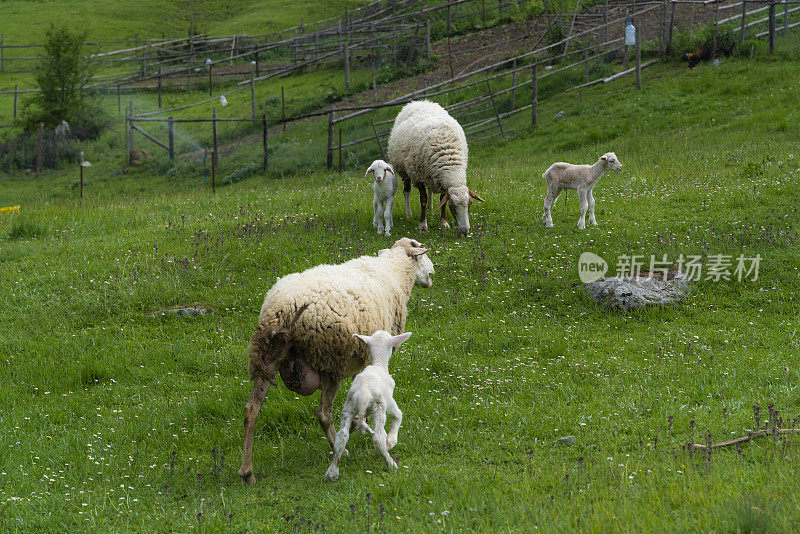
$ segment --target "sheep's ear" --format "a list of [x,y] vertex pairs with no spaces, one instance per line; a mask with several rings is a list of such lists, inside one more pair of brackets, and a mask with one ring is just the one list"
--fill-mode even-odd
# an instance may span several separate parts
[[389,252],[390,252],[391,249],[382,249],[378,251],[378,257],[380,257]]
[[408,250],[407,254],[411,257],[414,258],[418,256],[423,255],[429,252],[431,250],[430,249],[422,247],[417,248],[417,247]]
[[375,168],[373,163],[368,169],[365,174],[365,177],[367,177],[371,172],[374,173]]
[[481,202],[484,202],[484,200],[473,191],[472,190],[468,190],[469,194],[470,197],[477,200]]
[[355,337],[359,339],[366,344],[369,344],[370,340],[371,342],[371,337],[358,334],[353,334],[353,337]]
[[602,155],[600,159],[604,161],[608,159],[606,154]]
[[450,198],[449,192],[444,194],[444,195],[441,199],[440,203],[437,209],[440,210],[446,205]]
[[407,332],[396,336],[392,337],[390,342],[391,346],[395,347],[400,345],[412,336],[412,332]]
[[396,178],[396,172],[392,165],[391,164],[387,164],[387,168],[386,170],[390,171]]

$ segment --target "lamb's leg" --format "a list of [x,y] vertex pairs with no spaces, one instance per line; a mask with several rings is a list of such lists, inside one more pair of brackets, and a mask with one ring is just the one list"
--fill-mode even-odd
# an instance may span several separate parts
[[334,457],[324,477],[329,480],[336,480],[339,475],[338,465],[341,458],[345,451],[345,447],[348,440],[350,432],[349,432],[353,417],[353,414],[348,411],[343,411],[341,425],[340,429],[335,437],[334,448]]
[[546,227],[551,228],[554,226],[552,219],[551,212],[552,207],[560,192],[559,190],[555,190],[549,183],[548,188],[547,194],[544,200],[544,211],[542,219],[546,226]]
[[588,208],[587,191],[583,189],[579,189],[578,192],[580,203],[581,214],[578,223],[578,229],[585,229],[585,218]]
[[419,191],[420,196],[421,212],[420,220],[418,224],[418,230],[423,231],[427,231],[428,229],[426,217],[427,195],[425,184],[421,183],[414,184]]
[[374,432],[372,438],[374,445],[385,461],[387,469],[392,470],[397,470],[397,465],[388,453],[387,437],[385,428],[386,416],[385,407],[377,406],[376,407],[373,412],[373,422]]
[[403,191],[405,202],[406,217],[412,218],[412,213],[410,205],[411,181],[408,179],[404,179],[404,187]]
[[399,429],[402,421],[402,413],[394,399],[390,399],[387,408],[388,412],[391,416],[391,421],[387,439],[387,447],[390,451],[397,443]]
[[335,447],[335,435],[331,424],[332,420],[332,411],[333,403],[338,392],[340,385],[340,381],[334,381],[327,376],[323,376],[321,383],[321,392],[320,405],[317,412],[318,419],[323,431],[328,439],[331,447]]
[[241,467],[238,473],[244,484],[253,484],[255,481],[252,470],[252,448],[253,436],[259,412],[267,392],[270,387],[270,383],[264,377],[256,376],[253,381],[254,383],[253,391],[250,398],[245,407],[243,458]]
[[393,213],[394,198],[392,197],[387,199],[386,198],[384,212],[383,214],[385,222],[385,235],[390,236],[393,225]]
[[593,225],[597,225],[595,217],[595,202],[592,190],[588,190],[587,195],[588,205],[589,219],[589,223]]
[[[449,230],[450,226],[448,222],[446,213],[447,209],[447,204],[442,205],[440,217],[440,228]],[[440,204],[444,197],[446,193],[442,193],[440,196]]]
[[374,214],[372,223],[374,228],[378,229],[378,234],[381,234],[383,229],[381,223],[381,219],[380,219],[382,212],[381,202],[378,196],[374,196],[373,203],[373,210]]

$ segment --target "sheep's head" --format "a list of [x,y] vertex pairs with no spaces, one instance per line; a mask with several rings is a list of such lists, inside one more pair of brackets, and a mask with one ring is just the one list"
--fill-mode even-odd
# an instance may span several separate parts
[[609,152],[603,155],[599,158],[606,164],[606,168],[619,171],[622,170],[622,166],[614,152]]
[[375,160],[370,166],[366,172],[365,177],[369,175],[370,172],[372,172],[374,176],[375,182],[381,182],[387,175],[392,176],[396,176],[394,169],[392,165],[382,160]]
[[393,349],[407,340],[413,334],[410,332],[406,332],[394,337],[388,332],[384,330],[379,330],[369,336],[358,334],[353,334],[353,336],[368,345],[371,357],[371,363],[374,364],[383,361],[388,364],[388,361],[392,354]]
[[413,270],[415,281],[415,285],[419,285],[425,287],[431,287],[433,283],[430,276],[435,273],[432,261],[428,256],[429,249],[425,248],[422,244],[415,240],[407,238],[401,238],[395,242],[392,248],[400,248],[404,250],[407,256],[411,258],[413,265]]
[[445,194],[442,199],[439,206],[440,211],[447,202],[457,222],[459,235],[466,235],[470,232],[469,213],[469,207],[474,199],[483,202],[483,199],[465,186],[460,186],[450,187]]

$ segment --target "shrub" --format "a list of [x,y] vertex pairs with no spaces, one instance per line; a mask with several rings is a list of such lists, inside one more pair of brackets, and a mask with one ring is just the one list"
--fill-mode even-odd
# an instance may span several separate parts
[[224,177],[221,183],[223,185],[229,185],[243,180],[255,174],[262,169],[260,164],[253,162],[248,162],[238,168],[228,175]]

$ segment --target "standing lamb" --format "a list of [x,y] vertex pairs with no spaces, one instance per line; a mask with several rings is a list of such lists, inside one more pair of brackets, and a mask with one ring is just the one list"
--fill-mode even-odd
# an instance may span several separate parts
[[363,256],[338,265],[322,265],[280,278],[267,293],[260,312],[258,326],[250,341],[250,375],[253,382],[253,392],[245,407],[243,459],[239,473],[244,483],[253,484],[252,455],[253,434],[260,409],[269,388],[275,384],[275,375],[278,371],[284,383],[290,390],[303,395],[309,395],[321,388],[321,397],[317,417],[330,445],[334,446],[334,432],[331,426],[332,406],[342,379],[356,374],[369,363],[369,352],[352,334],[385,330],[398,334],[403,332],[407,315],[407,303],[414,285],[431,287],[434,268],[425,248],[415,240],[401,238],[389,249],[381,250],[377,257]]
[[379,235],[385,233],[386,236],[390,236],[393,224],[392,213],[394,202],[394,196],[398,186],[395,172],[393,167],[389,164],[382,160],[375,160],[366,171],[365,178],[371,171],[374,176],[373,190],[374,194],[373,201],[373,227],[376,228]]
[[[402,414],[393,397],[395,383],[388,371],[388,365],[394,348],[400,345],[411,336],[411,331],[394,337],[387,331],[380,330],[369,336],[355,334],[353,335],[368,345],[370,354],[370,364],[354,378],[343,409],[340,429],[335,438],[334,457],[325,475],[327,480],[336,480],[339,475],[338,465],[346,446],[351,429],[357,429],[372,436],[373,443],[384,459],[387,469],[397,469],[397,465],[387,451],[396,446],[398,433],[402,420]],[[365,421],[368,409],[372,415],[374,432]],[[388,411],[392,418],[388,435],[385,430],[386,415]]]
[[418,228],[423,231],[427,230],[426,209],[428,202],[427,191],[440,194],[441,228],[449,228],[446,213],[448,203],[458,226],[458,233],[465,236],[470,230],[468,210],[473,198],[483,203],[481,198],[467,187],[466,178],[468,147],[464,131],[458,122],[440,105],[429,101],[415,101],[405,105],[396,118],[388,142],[388,157],[404,181],[404,193],[407,216],[411,217],[410,200],[411,183],[415,185],[420,192],[421,216]]
[[577,165],[561,162],[554,163],[541,175],[547,182],[547,194],[544,200],[544,211],[542,219],[548,228],[553,227],[551,212],[552,207],[560,193],[565,189],[574,189],[578,192],[581,210],[581,214],[578,223],[578,229],[585,229],[585,218],[588,208],[590,224],[597,225],[594,214],[595,202],[592,192],[600,178],[607,169],[622,170],[622,165],[613,152],[608,152],[600,157],[597,162],[592,165]]

